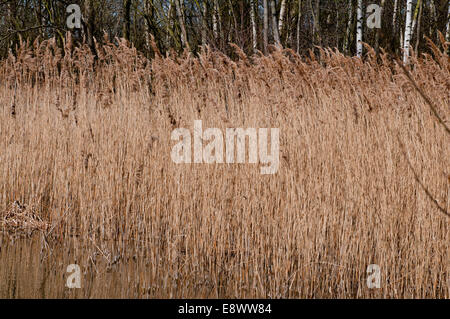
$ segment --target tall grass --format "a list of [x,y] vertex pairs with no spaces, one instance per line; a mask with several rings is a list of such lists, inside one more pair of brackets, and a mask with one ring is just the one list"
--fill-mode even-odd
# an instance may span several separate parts
[[[206,49],[198,57],[155,54],[153,60],[146,60],[124,42],[96,46],[99,56],[96,63],[87,46],[73,48],[69,37],[63,54],[53,41],[22,45],[18,55],[0,63],[0,297],[79,297],[282,298],[449,298],[449,220],[419,187],[399,145],[398,136],[416,173],[442,208],[450,209],[450,158],[449,137],[399,67],[382,54],[378,62],[372,50],[365,61],[322,49],[320,57],[301,58],[290,50],[275,50],[268,56],[246,56],[236,48],[237,61]],[[261,175],[257,164],[175,164],[170,160],[172,130],[177,127],[192,128],[194,120],[201,119],[204,127],[280,127],[280,168],[275,175]],[[433,45],[434,56],[412,57],[411,75],[434,103],[442,119],[449,119],[450,64],[446,53]],[[67,265],[77,263],[82,269],[82,289],[65,289]],[[381,289],[367,288],[367,265],[378,264],[381,270]]]

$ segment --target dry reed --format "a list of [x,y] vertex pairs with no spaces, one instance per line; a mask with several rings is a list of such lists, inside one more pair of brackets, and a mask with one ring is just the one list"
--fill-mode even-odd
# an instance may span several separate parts
[[[420,188],[403,155],[396,135],[400,136],[412,166],[438,204],[448,211],[450,206],[450,139],[398,65],[382,54],[378,63],[372,49],[365,61],[321,48],[321,57],[301,58],[291,51],[274,49],[270,56],[247,56],[238,50],[238,61],[205,48],[199,57],[155,54],[154,60],[147,60],[124,43],[97,45],[97,65],[87,46],[75,47],[68,40],[63,53],[53,41],[22,43],[18,55],[0,63],[0,210],[4,232],[12,225],[37,230],[24,239],[0,235],[0,297],[56,297],[215,298],[449,298],[449,221]],[[264,177],[256,164],[207,164],[175,165],[170,159],[170,132],[177,126],[191,129],[195,119],[202,119],[205,127],[280,127],[280,168],[277,174]],[[434,46],[434,56],[412,56],[411,78],[426,92],[444,122],[449,118],[450,63],[447,54]],[[83,271],[82,289],[65,289],[66,266],[77,262]],[[368,289],[366,268],[371,263],[381,267],[381,289]],[[33,210],[11,209],[15,201]]]

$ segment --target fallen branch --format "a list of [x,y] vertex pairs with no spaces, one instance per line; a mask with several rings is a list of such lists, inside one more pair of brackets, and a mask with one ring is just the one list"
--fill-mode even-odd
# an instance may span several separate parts
[[436,108],[428,97],[418,85],[412,77],[410,73],[399,59],[400,58],[396,57],[395,62],[400,66],[411,83],[414,87],[419,93],[429,106],[432,111],[434,115],[438,120],[440,124],[444,127],[447,133],[450,134],[450,130],[443,120],[442,119],[436,109]]
[[397,138],[400,145],[401,150],[408,164],[414,175],[414,177],[417,182],[421,187],[423,189],[427,196],[436,206],[446,217],[450,218],[450,214],[449,213],[445,208],[441,207],[439,203],[432,195],[423,183],[414,169],[409,159],[405,150],[405,147],[401,140],[399,135],[397,133]]

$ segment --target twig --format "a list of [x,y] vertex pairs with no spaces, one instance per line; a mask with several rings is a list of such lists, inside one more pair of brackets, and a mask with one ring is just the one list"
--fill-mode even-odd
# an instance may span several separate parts
[[63,219],[67,214],[69,211],[71,207],[69,204],[69,207],[67,209],[59,219],[57,222],[52,225],[48,232],[48,233],[44,236],[49,237],[58,224],[60,224]]
[[411,83],[414,87],[419,93],[429,106],[435,116],[438,120],[440,124],[444,127],[447,133],[450,134],[450,130],[448,127],[439,115],[437,111],[436,112],[436,108],[428,97],[418,85],[412,77],[409,72],[405,67],[402,62],[400,62],[398,57],[395,58],[396,63],[400,66]]
[[397,138],[400,145],[401,150],[408,164],[414,175],[415,180],[417,181],[428,197],[436,206],[446,217],[450,218],[450,216],[449,212],[447,212],[445,208],[441,207],[437,200],[434,198],[424,184],[423,184],[418,175],[414,169],[406,153],[404,145],[401,140],[399,135],[397,133]]
[[50,25],[40,25],[38,26],[31,27],[24,29],[17,30],[9,29],[8,31],[9,33],[5,36],[1,38],[0,37],[0,42],[7,39],[13,35],[17,33],[21,33],[26,32],[37,29],[44,28],[50,28],[65,31],[64,29],[56,26]]

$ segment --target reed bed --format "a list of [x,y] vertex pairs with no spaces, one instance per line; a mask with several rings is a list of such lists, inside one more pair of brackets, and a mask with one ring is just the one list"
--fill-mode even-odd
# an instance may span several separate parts
[[[17,54],[0,63],[0,297],[5,298],[312,298],[449,298],[449,219],[424,192],[414,177],[414,171],[440,206],[450,211],[450,147],[448,135],[398,65],[383,52],[378,59],[369,47],[365,61],[322,48],[320,56],[301,57],[289,50],[273,49],[270,55],[247,56],[237,48],[234,60],[205,48],[197,57],[189,53],[161,55],[155,48],[155,57],[149,61],[123,40],[97,46],[97,60],[87,46],[73,46],[69,37],[63,51],[56,46],[54,40],[22,44]],[[280,168],[275,175],[261,175],[256,164],[174,164],[171,159],[171,131],[178,127],[192,129],[194,120],[203,120],[203,127],[280,128]],[[412,56],[411,76],[429,97],[446,124],[450,115],[450,66],[447,52],[430,43],[433,55]],[[66,266],[77,263],[82,270],[81,289],[66,288]],[[379,289],[367,288],[367,265],[380,265],[382,283]]]

